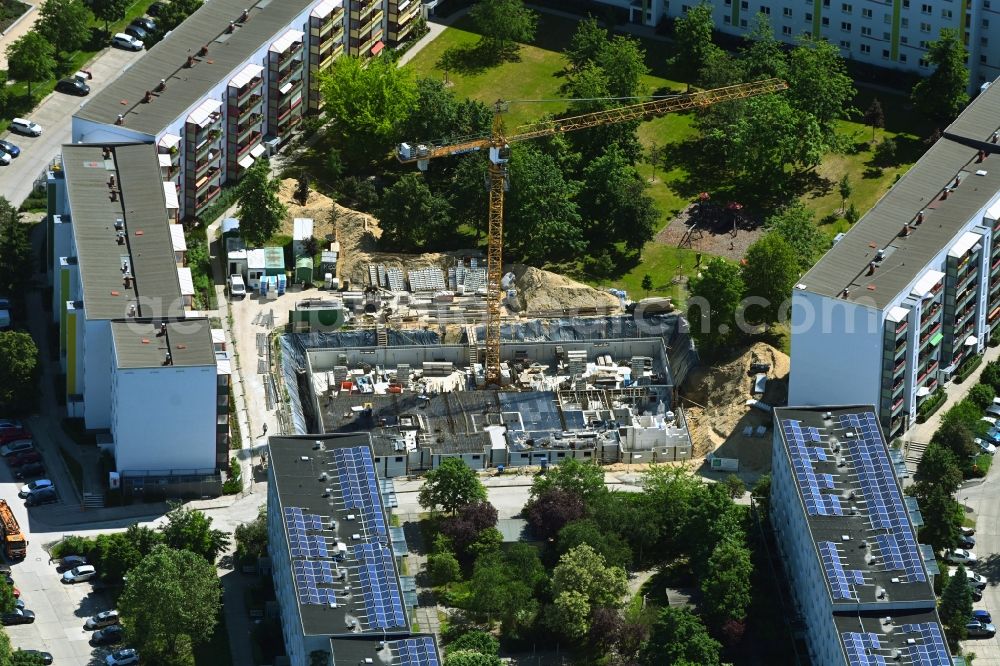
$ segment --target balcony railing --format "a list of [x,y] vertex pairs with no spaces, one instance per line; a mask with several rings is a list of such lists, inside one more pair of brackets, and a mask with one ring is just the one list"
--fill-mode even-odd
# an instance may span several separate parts
[[923,348],[932,337],[937,334],[941,330],[942,326],[940,322],[939,322],[920,338],[920,347]]
[[294,43],[284,52],[280,54],[278,60],[279,68],[284,66],[288,61],[291,58],[301,52],[303,45],[302,40]]
[[199,209],[211,202],[221,191],[221,187],[214,185],[211,189],[202,196],[197,199],[196,204],[196,209]]
[[201,176],[196,182],[196,192],[199,192],[219,176],[221,175],[221,169],[218,167],[211,167],[205,175]]
[[897,375],[905,366],[905,358],[897,362],[893,369],[893,376]]
[[908,326],[908,322],[904,320],[899,324],[895,330],[895,336],[898,337],[906,332]]
[[932,362],[928,366],[918,378],[917,382],[918,384],[924,381],[927,377],[929,375],[936,371],[939,366],[938,362],[936,359]]
[[[278,79],[278,87],[282,86],[295,76],[301,76],[301,65],[302,61],[300,59],[298,66],[291,68],[282,76]],[[288,92],[283,94],[289,94]],[[298,82],[301,83],[301,80]]]
[[246,142],[242,144],[237,153],[237,158],[241,157],[249,151],[255,145],[262,135],[260,132],[255,132],[247,138]]
[[222,151],[214,147],[209,153],[208,156],[196,163],[195,175],[199,176],[204,173],[206,168],[217,160],[222,155]]
[[291,112],[301,105],[302,100],[301,96],[300,98],[283,110],[279,110],[277,121],[279,124],[291,114]]
[[240,104],[238,108],[238,118],[241,119],[259,105],[263,98],[259,93],[248,98],[245,102]]
[[237,96],[237,104],[242,107],[243,100],[250,94],[259,89],[263,81],[262,77],[258,76],[255,77],[242,88],[240,90]]
[[928,324],[936,319],[941,309],[941,304],[935,303],[932,307],[923,312],[921,316],[921,330],[925,329]]

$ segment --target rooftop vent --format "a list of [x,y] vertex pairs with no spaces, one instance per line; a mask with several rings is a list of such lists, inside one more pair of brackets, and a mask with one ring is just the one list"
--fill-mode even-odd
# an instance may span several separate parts
[[160,79],[160,83],[156,86],[155,90],[158,92],[162,92],[164,91],[166,87],[166,83],[165,79]]
[[921,225],[924,220],[925,212],[926,211],[922,210],[917,213],[917,214],[915,218],[915,224],[919,225],[920,223]]
[[126,241],[126,235],[124,231],[118,231],[116,235],[116,243],[119,245],[124,245]]
[[886,253],[884,249],[877,249],[875,257],[875,261],[880,262],[884,260]]
[[902,657],[902,651],[898,649],[893,650],[893,659],[896,661],[901,661]]
[[133,302],[128,305],[127,312],[127,316],[131,318],[132,316],[133,318],[136,314],[136,306]]
[[950,194],[950,188],[947,187],[943,189],[940,199],[942,200],[946,200],[947,199],[949,194]]
[[239,22],[246,22],[249,18],[249,10],[248,8],[244,8],[239,19],[238,18]]
[[849,295],[850,291],[848,287],[845,287],[841,293],[841,297],[846,299]]
[[300,456],[299,460],[305,462],[309,461],[309,457],[307,456]]
[[869,545],[866,539],[861,542],[861,548],[867,548]]
[[991,136],[990,142],[995,144],[998,142],[998,138],[1000,138],[1000,132],[995,131]]
[[229,33],[233,33],[235,29],[235,22],[231,21],[230,21],[226,32]]
[[198,54],[200,57],[204,57],[208,55],[208,45],[205,45],[199,49]]
[[188,56],[187,60],[185,64],[186,67],[189,68],[193,67],[195,63],[195,58],[192,56]]
[[112,158],[112,152],[111,147],[107,146],[102,146],[102,153],[103,159],[108,160]]
[[159,322],[159,329],[157,333],[157,337],[161,337],[166,335],[167,331],[167,326],[166,322]]
[[985,150],[980,149],[977,154],[977,163],[981,163],[987,156],[987,154]]
[[846,534],[843,534],[842,537],[841,536],[843,542],[847,542],[851,540],[851,539],[850,535]]
[[895,584],[901,583],[900,582],[900,578],[898,577],[892,577],[889,581]]
[[319,480],[322,481],[323,481],[327,480],[328,476],[326,472],[324,472],[319,476]]
[[893,620],[891,616],[884,616],[881,621],[884,626],[890,626],[893,624]]
[[916,640],[912,638],[908,638],[906,641],[907,645],[914,645],[916,644]]
[[143,99],[143,103],[149,103],[153,100],[153,95],[152,91],[148,90],[147,90],[144,95]]
[[124,117],[122,114],[118,114],[115,123],[115,125],[121,126],[124,125]]
[[[885,589],[880,586],[876,586],[876,590],[875,591],[877,600],[878,599],[885,599],[886,595]],[[890,621],[891,623],[891,618]]]
[[960,175],[956,175],[952,187],[952,189],[957,189],[959,186],[961,182],[961,177]]
[[[124,230],[124,222],[123,218],[116,218],[114,225],[115,231],[120,231]],[[114,186],[114,176],[111,176],[111,180],[109,182],[109,186],[112,187]]]
[[173,362],[172,355],[169,351],[165,353],[165,358],[163,364],[165,366],[169,366],[173,365]]

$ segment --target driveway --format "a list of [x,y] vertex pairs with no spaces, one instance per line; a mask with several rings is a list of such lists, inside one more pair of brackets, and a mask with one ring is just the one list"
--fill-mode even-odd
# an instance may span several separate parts
[[[21,147],[22,153],[8,166],[0,168],[0,193],[17,207],[31,193],[35,180],[39,178],[59,151],[61,145],[71,141],[71,117],[88,98],[53,92],[27,117],[42,126],[43,134],[39,137],[28,137],[12,134],[2,137]],[[86,67],[94,76],[89,82],[92,94],[98,92],[110,81],[114,79],[144,53],[109,48],[100,54]]]

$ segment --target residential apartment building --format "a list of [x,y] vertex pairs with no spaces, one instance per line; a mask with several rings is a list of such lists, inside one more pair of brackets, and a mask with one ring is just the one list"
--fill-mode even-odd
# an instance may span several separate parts
[[224,183],[237,181],[256,159],[282,145],[301,121],[305,111],[319,109],[318,75],[344,52],[361,57],[375,55],[385,47],[387,30],[394,36],[391,45],[407,36],[419,14],[411,5],[388,0],[361,1],[345,0],[214,0],[205,4],[73,115],[72,141],[87,143],[144,142],[157,145],[163,178],[173,183],[175,192],[169,198],[180,220],[196,216],[218,196]]
[[194,315],[186,309],[182,275],[190,283],[190,271],[178,263],[184,256],[183,234],[178,225],[171,225],[155,147],[148,144],[90,145],[63,145],[61,161],[49,173],[47,258],[52,286],[52,316],[59,329],[59,359],[65,378],[65,397],[68,416],[82,418],[87,429],[99,433],[114,456],[117,470],[126,483],[143,484],[145,479],[197,474],[213,476],[228,460],[228,404],[230,369],[228,358],[215,352],[209,320]]
[[[937,38],[942,28],[955,28],[962,34],[970,54],[968,62],[971,76],[971,88],[978,89],[982,83],[995,80],[1000,74],[1000,36],[995,31],[1000,25],[1000,3],[995,9],[991,5],[994,0],[970,0],[966,2],[919,0],[858,1],[828,0],[779,0],[707,0],[713,7],[716,30],[733,35],[745,35],[752,29],[755,15],[762,13],[767,16],[777,38],[792,43],[803,34],[824,38],[840,47],[845,57],[875,66],[927,75],[933,70],[924,59],[928,43]],[[664,17],[677,18],[701,0],[599,0],[627,12],[631,22],[655,27]]]
[[990,86],[947,129],[944,134],[883,197],[798,283],[792,293],[790,404],[845,404],[859,400],[875,405],[881,423],[891,440],[899,436],[915,421],[918,406],[976,355],[982,353],[1000,323],[1000,158],[1000,86]]
[[876,663],[917,663],[933,666],[949,666],[966,662],[950,655],[936,607],[932,576],[939,574],[931,547],[916,544],[916,527],[923,523],[914,499],[903,496],[895,471],[904,465],[901,455],[890,456],[874,409],[866,406],[775,408],[770,509],[776,540],[789,580],[797,620],[802,621],[811,664],[855,666]]
[[270,438],[268,477],[268,548],[287,655],[290,666],[309,666],[319,663],[336,666],[375,663],[403,666],[422,666],[441,663],[434,637],[410,633],[409,609],[417,603],[413,579],[399,577],[396,558],[405,556],[407,551],[401,528],[389,527],[387,495],[393,497],[390,484],[382,481],[375,470],[369,436],[361,435],[310,435]]

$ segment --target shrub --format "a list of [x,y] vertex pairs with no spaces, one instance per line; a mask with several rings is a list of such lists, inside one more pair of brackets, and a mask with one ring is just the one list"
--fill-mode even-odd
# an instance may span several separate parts
[[992,404],[997,394],[991,385],[983,383],[979,383],[969,390],[968,399],[983,411]]
[[939,409],[945,403],[947,396],[946,391],[942,388],[938,388],[935,392],[930,395],[918,406],[917,413],[917,422],[922,423]]
[[954,381],[956,384],[960,384],[972,374],[979,366],[982,363],[983,357],[979,355],[976,355],[963,363],[954,377]]
[[54,559],[59,559],[71,555],[77,555],[88,556],[95,549],[96,543],[95,539],[76,535],[69,535],[54,546],[50,552],[50,556]]
[[237,458],[233,456],[230,461],[230,465],[228,474],[228,478],[223,484],[223,494],[228,495],[237,494],[243,490],[243,484],[241,476],[241,467]]
[[459,563],[453,554],[446,552],[429,555],[427,566],[432,585],[437,586],[445,585],[451,582],[459,580],[461,576]]

